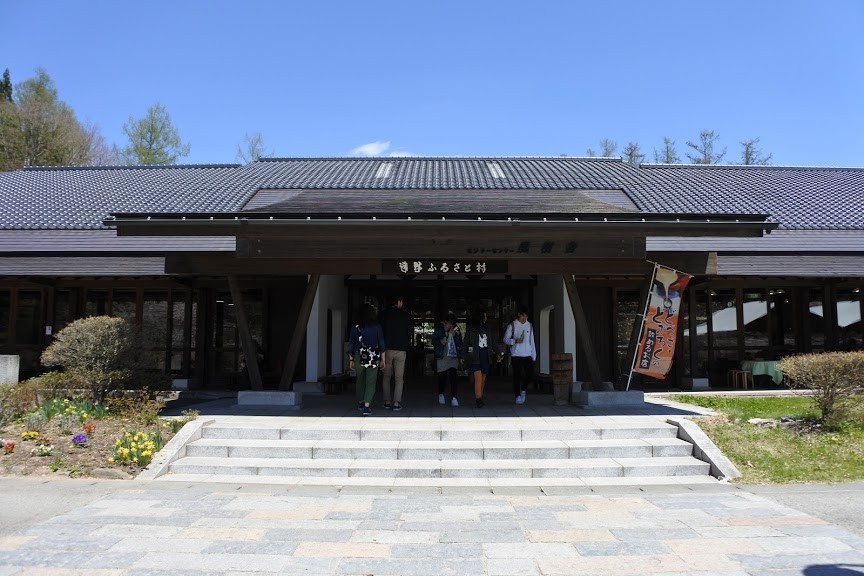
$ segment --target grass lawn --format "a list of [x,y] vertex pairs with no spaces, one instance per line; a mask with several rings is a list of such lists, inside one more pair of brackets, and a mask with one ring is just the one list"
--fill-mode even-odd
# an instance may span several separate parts
[[[838,430],[826,431],[813,425],[818,414],[810,398],[801,396],[755,397],[676,395],[675,400],[714,409],[720,415],[715,417],[700,417],[695,420],[716,445],[732,460],[742,474],[739,483],[838,482],[864,480],[864,396],[855,396],[849,416]],[[787,416],[798,419],[798,426],[763,427],[747,423],[750,418],[779,418]]]

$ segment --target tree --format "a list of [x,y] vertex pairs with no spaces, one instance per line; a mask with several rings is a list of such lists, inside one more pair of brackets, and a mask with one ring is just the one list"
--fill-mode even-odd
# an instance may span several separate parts
[[263,138],[260,132],[251,134],[248,133],[244,135],[244,140],[243,144],[237,146],[236,158],[243,163],[248,163],[257,160],[263,156],[272,154],[272,152],[264,152]]
[[624,160],[632,165],[637,166],[643,161],[645,154],[641,152],[640,147],[636,142],[629,142],[622,151]]
[[720,162],[726,154],[726,147],[719,152],[715,152],[714,147],[720,135],[715,135],[714,130],[702,130],[699,136],[699,142],[688,141],[686,144],[698,154],[696,155],[687,154],[688,159],[694,164],[715,164]]
[[2,81],[0,81],[0,100],[4,100],[9,102],[13,102],[13,87],[12,87],[9,69],[7,67],[3,74]]
[[601,156],[606,157],[610,157],[614,156],[617,148],[617,142],[610,139],[606,138],[600,141],[601,151]]
[[91,164],[102,159],[106,147],[104,139],[95,125],[81,125],[71,108],[59,99],[58,91],[49,75],[42,69],[37,69],[35,76],[15,86],[14,98],[8,99],[12,95],[11,82],[7,69],[0,84],[0,170],[12,170],[27,166]]
[[4,171],[15,170],[25,165],[25,145],[24,136],[20,124],[20,117],[16,105],[12,102],[0,99],[0,170]]
[[680,159],[675,148],[675,142],[668,137],[663,137],[663,146],[662,150],[658,152],[656,148],[654,150],[654,159],[656,163],[675,164],[680,163]]
[[117,151],[118,156],[127,164],[140,165],[166,165],[175,163],[178,157],[188,156],[190,148],[189,144],[182,142],[178,132],[171,122],[170,115],[164,107],[157,103],[149,108],[145,117],[137,120],[131,116],[123,127],[123,131],[129,139],[129,144],[124,149]]
[[35,77],[28,79],[16,86],[16,101],[21,130],[23,134],[25,147],[24,166],[67,165],[80,163],[80,150],[82,131],[73,111],[66,104],[59,100],[58,92],[52,80],[45,70],[37,69]]
[[769,165],[773,155],[769,153],[767,156],[764,156],[762,151],[756,147],[760,139],[758,138],[751,139],[741,142],[742,148],[742,159],[741,164],[746,165]]

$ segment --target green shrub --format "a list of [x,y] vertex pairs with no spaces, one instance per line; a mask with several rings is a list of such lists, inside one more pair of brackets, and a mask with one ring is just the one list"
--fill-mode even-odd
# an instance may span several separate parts
[[835,352],[797,355],[785,358],[778,363],[778,369],[783,372],[785,381],[790,388],[807,390],[811,391],[813,400],[827,426],[835,427],[841,424],[846,416],[854,393],[864,387],[864,352]]
[[170,376],[161,372],[145,367],[143,359],[140,333],[137,327],[120,318],[104,316],[97,316],[77,320],[69,324],[55,336],[54,342],[43,352],[41,360],[45,366],[62,366],[66,378],[77,382],[89,391],[90,396],[95,403],[101,404],[112,390],[123,389],[168,390],[171,385]]
[[107,394],[126,373],[127,368],[134,364],[135,350],[135,341],[133,327],[123,319],[105,316],[94,316],[74,321],[57,333],[54,340],[42,354],[41,359],[44,366],[60,366],[67,372],[80,377],[87,383],[94,402],[101,403]]

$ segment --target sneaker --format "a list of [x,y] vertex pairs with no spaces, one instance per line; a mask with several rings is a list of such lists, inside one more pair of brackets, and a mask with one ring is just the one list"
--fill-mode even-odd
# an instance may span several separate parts
[[402,407],[401,403],[397,402],[395,402],[392,407],[392,410],[395,411],[401,411],[402,409]]
[[522,391],[519,395],[515,397],[515,403],[520,405],[524,403],[526,399],[526,395],[525,391]]
[[362,415],[364,416],[371,415],[372,413],[371,408],[367,406],[364,406],[362,409]]
[[383,404],[383,408],[389,410],[391,409],[391,404],[388,402],[386,402]]
[[361,401],[359,402],[358,403],[358,410],[362,411],[364,407],[364,403]]
[[482,398],[477,398],[475,402],[476,408],[483,408],[485,404]]
[[451,400],[451,406],[454,407],[458,407],[459,405],[458,399],[455,397],[454,396]]
[[445,398],[443,394],[439,394],[438,396],[438,400],[439,404],[445,404]]

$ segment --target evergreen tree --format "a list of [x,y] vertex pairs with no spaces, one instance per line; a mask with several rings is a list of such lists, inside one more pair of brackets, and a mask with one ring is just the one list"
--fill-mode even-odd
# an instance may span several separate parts
[[640,147],[636,142],[629,142],[623,150],[623,159],[628,163],[637,167],[643,161],[645,154],[641,152]]
[[742,148],[742,159],[741,164],[748,165],[769,165],[773,155],[769,153],[767,156],[764,156],[762,151],[756,147],[760,139],[759,137],[741,142]]
[[243,163],[248,163],[257,160],[265,155],[270,155],[273,153],[264,151],[263,136],[258,132],[251,134],[244,134],[244,145],[238,145],[237,148],[236,158]]
[[657,163],[672,164],[680,163],[680,159],[675,148],[675,142],[668,137],[663,137],[663,148],[659,152],[655,147],[654,152],[654,161]]
[[610,139],[606,138],[600,141],[601,152],[601,156],[606,157],[610,157],[614,156],[617,148],[617,142]]
[[6,68],[3,74],[2,81],[0,81],[0,100],[11,102],[13,101],[13,88],[11,82],[10,73],[8,68]]
[[713,130],[702,130],[699,136],[699,142],[687,141],[687,146],[695,151],[696,155],[687,154],[688,159],[694,164],[716,164],[721,162],[726,152],[726,147],[719,152],[715,152],[715,145],[720,136],[715,134]]
[[149,108],[145,117],[137,120],[131,116],[123,127],[123,131],[129,139],[128,145],[117,153],[118,157],[128,164],[139,165],[165,165],[174,164],[178,157],[186,157],[189,153],[190,147],[188,143],[183,143],[176,128],[172,124],[169,113],[163,106],[157,103]]

